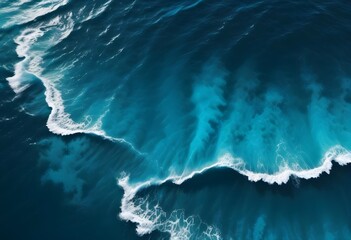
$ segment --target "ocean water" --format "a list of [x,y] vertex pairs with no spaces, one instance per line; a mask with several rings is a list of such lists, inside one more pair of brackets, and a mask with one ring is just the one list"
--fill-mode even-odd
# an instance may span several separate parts
[[0,239],[290,239],[351,239],[351,178],[351,123],[351,6],[348,1],[189,1],[95,0],[91,1],[55,0],[5,0],[0,3],[0,123],[1,205]]

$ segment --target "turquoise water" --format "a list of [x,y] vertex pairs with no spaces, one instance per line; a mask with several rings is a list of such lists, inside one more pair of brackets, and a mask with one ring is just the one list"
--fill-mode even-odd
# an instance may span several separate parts
[[[258,1],[224,3],[216,1],[114,1],[98,0],[87,3],[80,1],[6,1],[0,4],[0,41],[4,53],[0,59],[3,97],[2,158],[8,163],[13,157],[8,149],[8,138],[21,143],[18,152],[30,147],[33,161],[41,166],[36,174],[42,185],[52,184],[60,188],[65,194],[64,202],[71,206],[93,209],[96,204],[101,208],[113,199],[116,229],[137,228],[126,235],[115,235],[121,239],[143,236],[153,238],[171,237],[171,239],[330,239],[347,239],[350,235],[350,214],[347,207],[349,196],[348,179],[349,167],[343,166],[331,171],[333,165],[347,165],[351,160],[351,126],[349,122],[351,115],[350,46],[351,20],[349,3],[342,1],[318,3],[293,1],[286,2]],[[27,131],[24,143],[16,135],[23,134],[15,129],[18,124]],[[28,117],[37,121],[35,129],[31,128]],[[5,126],[7,122],[13,122],[10,128]]]

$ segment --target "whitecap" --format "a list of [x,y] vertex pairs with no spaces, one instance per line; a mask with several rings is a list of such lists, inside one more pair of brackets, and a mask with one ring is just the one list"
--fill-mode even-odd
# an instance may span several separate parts
[[[170,176],[163,180],[151,179],[142,183],[132,184],[129,183],[129,176],[125,174],[118,179],[118,185],[123,188],[124,194],[121,203],[121,212],[119,216],[124,220],[132,222],[137,224],[137,233],[140,235],[148,234],[155,230],[162,230],[171,234],[171,239],[191,239],[193,232],[189,236],[183,232],[180,235],[179,232],[173,232],[169,229],[163,229],[159,226],[169,225],[167,218],[163,217],[167,214],[157,205],[153,208],[148,208],[147,199],[138,199],[136,196],[140,190],[156,185],[161,185],[167,182],[171,182],[175,184],[180,185],[197,175],[202,174],[211,169],[218,168],[230,168],[248,177],[249,180],[254,182],[263,181],[272,184],[282,184],[287,183],[291,176],[306,179],[316,178],[323,173],[330,173],[334,161],[341,165],[345,165],[351,163],[351,152],[338,144],[328,150],[323,157],[321,165],[312,169],[292,169],[287,167],[283,168],[278,172],[273,174],[253,172],[245,169],[245,162],[240,158],[236,158],[229,153],[226,153],[219,157],[215,163],[198,170],[180,176],[176,175]],[[207,236],[211,239],[221,239],[221,235],[217,229]],[[179,226],[173,229],[181,229]],[[177,238],[182,235],[185,238]],[[207,230],[212,228],[210,225]],[[142,207],[146,204],[146,208]],[[259,235],[259,230],[257,234]]]
[[60,7],[66,5],[68,2],[68,0],[44,0],[39,2],[35,4],[29,8],[22,10],[19,9],[19,6],[23,4],[28,2],[29,1],[22,0],[22,1],[15,3],[4,9],[2,10],[5,11],[5,9],[7,13],[11,13],[11,17],[2,25],[4,28],[8,28],[13,26],[15,25],[19,25],[27,23],[32,21],[38,18],[39,17],[55,11]]
[[136,198],[136,192],[150,184],[150,181],[137,186],[133,186],[128,184],[129,177],[125,175],[118,180],[118,184],[124,189],[124,193],[121,204],[121,209],[120,218],[126,221],[130,221],[137,224],[136,230],[138,235],[142,236],[156,230],[169,234],[171,240],[205,239],[210,239],[217,240],[222,239],[220,232],[216,227],[205,224],[197,217],[193,216],[185,217],[183,210],[175,210],[168,214],[157,204],[153,206],[149,203],[147,198]]
[[[56,45],[68,37],[74,29],[74,21],[72,17],[72,12],[62,17],[58,16],[47,22],[32,28],[27,28],[14,40],[17,45],[16,50],[17,55],[24,58],[15,65],[15,69],[14,76],[7,78],[9,84],[15,93],[19,94],[30,86],[30,81],[25,80],[30,76],[41,80],[45,88],[45,99],[48,105],[51,109],[47,122],[47,126],[50,131],[59,135],[68,135],[80,133],[92,134],[97,135],[114,142],[118,142],[127,144],[137,153],[141,154],[133,145],[122,138],[117,138],[109,136],[101,128],[103,116],[102,114],[97,121],[92,123],[90,117],[86,116],[84,121],[78,123],[71,119],[71,115],[65,111],[64,102],[61,93],[57,88],[56,85],[63,76],[59,73],[53,73],[43,76],[42,59],[48,49]],[[54,35],[54,37],[49,36]]]

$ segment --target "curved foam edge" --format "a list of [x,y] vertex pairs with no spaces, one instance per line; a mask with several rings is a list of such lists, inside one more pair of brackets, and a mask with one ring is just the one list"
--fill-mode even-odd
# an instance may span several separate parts
[[122,138],[115,138],[107,135],[101,128],[102,120],[104,115],[100,116],[98,120],[94,125],[90,127],[86,127],[87,123],[76,123],[71,119],[69,114],[65,112],[63,101],[60,93],[47,79],[37,76],[43,83],[45,87],[45,91],[46,101],[51,110],[50,114],[47,121],[47,126],[49,130],[53,133],[64,136],[67,135],[71,135],[80,133],[87,134],[91,134],[102,137],[102,138],[113,142],[117,142],[126,144],[134,151],[140,155],[144,154],[136,149],[133,144],[129,142]]
[[[195,176],[214,168],[230,168],[249,178],[247,179],[254,182],[263,181],[272,184],[284,184],[288,182],[291,176],[293,176],[304,179],[316,178],[323,173],[330,173],[334,161],[341,165],[345,165],[351,163],[351,152],[339,145],[336,145],[328,150],[323,157],[321,165],[312,169],[295,170],[287,168],[280,171],[274,174],[260,173],[256,173],[243,168],[243,161],[239,158],[233,157],[230,153],[226,153],[218,158],[217,162],[213,164],[196,171],[193,171],[188,174],[180,176],[170,176],[165,179],[161,180],[152,179],[148,181],[135,184],[129,184],[129,176],[125,174],[117,180],[119,186],[123,187],[124,193],[121,202],[121,211],[119,215],[121,219],[132,222],[136,224],[136,230],[139,235],[147,234],[155,230],[160,223],[158,221],[160,217],[156,212],[152,212],[152,209],[143,210],[142,207],[135,202],[136,194],[141,190],[148,187],[156,185],[161,185],[167,182],[171,182],[175,184],[180,185]],[[218,231],[213,236],[217,239],[222,239]]]
[[[341,165],[345,165],[351,163],[351,152],[339,145],[337,145],[328,150],[325,155],[320,166],[312,169],[298,169],[296,170],[287,168],[274,174],[262,173],[256,173],[248,170],[243,167],[244,161],[227,153],[223,155],[213,164],[205,167],[199,170],[178,176],[171,176],[162,180],[153,179],[139,184],[130,185],[128,176],[124,176],[118,179],[118,184],[123,188],[124,192],[121,203],[121,210],[120,217],[125,220],[133,222],[137,224],[137,233],[141,235],[149,233],[156,229],[159,225],[158,220],[164,213],[158,208],[142,210],[140,205],[135,203],[135,197],[138,191],[152,185],[160,185],[169,181],[179,185],[190,179],[196,175],[201,174],[212,168],[231,168],[243,175],[247,176],[249,180],[254,182],[263,181],[272,184],[280,184],[287,183],[291,176],[295,176],[304,179],[316,178],[323,173],[329,173],[332,167],[334,161]],[[42,80],[45,90],[46,101],[51,110],[47,123],[47,126],[51,132],[61,135],[69,135],[79,133],[93,134],[115,142],[122,142],[126,143],[136,150],[132,144],[121,138],[115,138],[108,136],[101,128],[101,121],[103,116],[92,126],[86,123],[77,123],[73,121],[65,110],[61,94],[55,87],[53,82],[42,76],[40,69],[35,71],[26,69],[23,66],[30,57],[30,46],[43,31],[34,32],[32,37],[16,42],[18,46],[16,50],[18,55],[25,58],[15,66],[15,76],[8,78],[10,85],[17,94],[23,91],[26,85],[22,86],[19,81],[19,77],[24,70]],[[204,234],[220,239],[220,236],[215,230],[212,235],[211,230],[206,230]],[[172,232],[172,229],[166,231],[175,236],[179,233]],[[70,33],[68,30],[67,34],[61,37],[67,37]]]
[[[41,57],[45,52],[45,50],[41,50],[44,52],[31,52],[31,46],[37,42],[38,38],[42,37],[46,33],[39,27],[37,28],[28,28],[22,31],[20,35],[14,40],[17,45],[16,52],[19,57],[24,57],[21,61],[15,64],[15,69],[14,76],[6,78],[10,86],[17,95],[22,93],[25,89],[29,87],[29,84],[20,80],[23,79],[24,74],[31,74],[40,80],[43,84],[45,88],[45,99],[51,110],[46,124],[48,128],[52,133],[60,135],[71,135],[80,133],[96,135],[113,142],[117,142],[126,144],[134,151],[140,155],[143,155],[129,142],[122,138],[117,138],[109,136],[102,130],[101,126],[104,115],[101,115],[95,124],[91,125],[91,122],[88,117],[85,122],[79,123],[72,120],[70,114],[65,112],[64,103],[60,91],[55,86],[55,79],[49,79],[41,75],[44,70],[40,67]],[[68,27],[55,42],[51,43],[53,45],[61,41],[69,36],[73,30],[73,20],[67,24]],[[45,27],[55,27],[57,24],[57,19],[52,20],[54,21],[48,23]],[[32,60],[35,64],[30,64]]]
[[351,163],[351,152],[346,149],[340,145],[336,145],[329,149],[324,155],[321,161],[321,165],[315,168],[309,169],[292,169],[287,167],[282,169],[278,172],[273,174],[263,173],[259,173],[248,170],[244,168],[244,162],[241,158],[236,158],[229,153],[226,153],[219,158],[217,162],[213,164],[198,171],[191,172],[191,173],[184,176],[179,176],[171,177],[166,181],[171,181],[176,184],[181,184],[195,175],[200,174],[212,168],[230,168],[245,176],[247,176],[249,180],[255,182],[259,181],[263,181],[270,184],[284,184],[288,182],[291,176],[294,176],[298,178],[305,179],[317,178],[323,173],[327,173],[329,174],[333,164],[332,162],[334,161],[341,165],[345,165]]
[[[206,239],[217,240],[222,239],[219,229],[213,226],[208,225],[201,221],[200,217],[190,216],[185,218],[183,210],[174,210],[168,216],[159,205],[151,206],[147,200],[149,199],[135,198],[137,192],[144,187],[151,185],[150,181],[141,184],[137,186],[132,186],[128,184],[129,177],[126,176],[119,178],[118,183],[124,190],[124,194],[121,203],[121,212],[119,215],[122,220],[129,221],[136,223],[136,231],[139,236],[151,233],[155,230],[169,234],[171,239]],[[197,218],[200,221],[196,221]]]
[[45,98],[48,105],[51,109],[47,122],[47,126],[50,131],[55,134],[64,136],[82,133],[85,134],[90,134],[102,137],[102,138],[113,142],[117,142],[126,144],[134,151],[140,155],[144,154],[135,148],[133,144],[129,142],[122,138],[117,138],[109,136],[102,130],[101,126],[104,115],[101,115],[95,124],[92,126],[86,127],[90,123],[89,121],[80,123],[77,123],[73,121],[68,113],[66,113],[61,94],[50,81],[50,80],[36,74],[32,73],[41,80],[45,88]]

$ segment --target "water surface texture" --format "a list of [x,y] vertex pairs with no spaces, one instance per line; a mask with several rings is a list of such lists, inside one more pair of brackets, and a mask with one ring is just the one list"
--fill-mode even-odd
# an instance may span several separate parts
[[[63,239],[337,239],[351,239],[350,181],[351,143],[351,4],[347,1],[218,1],[204,0],[190,1],[96,0],[90,1],[60,0],[5,0],[0,3],[0,41],[2,53],[0,57],[0,130],[1,184],[4,190],[1,238],[8,239]],[[29,219],[35,219],[32,227],[28,226]]]

